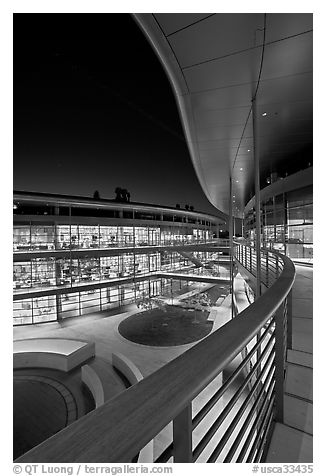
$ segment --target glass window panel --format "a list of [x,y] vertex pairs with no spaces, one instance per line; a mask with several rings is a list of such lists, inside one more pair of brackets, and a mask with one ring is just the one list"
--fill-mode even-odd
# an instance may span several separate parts
[[78,283],[81,281],[81,277],[80,275],[78,259],[72,259],[71,262],[71,279],[72,283]]
[[69,249],[70,245],[70,226],[68,225],[57,225],[56,232],[57,245],[57,249]]
[[152,245],[156,246],[160,244],[160,229],[157,227],[149,227],[149,244]]
[[115,278],[119,276],[119,260],[118,256],[115,256],[111,257],[101,257],[100,259],[101,273],[101,279],[104,279]]
[[55,272],[55,259],[53,258],[45,259],[47,258],[38,258],[32,260],[32,287],[41,287],[54,286],[56,285]]
[[100,229],[100,246],[105,248],[114,247],[118,245],[118,236],[117,227],[107,226],[101,226]]
[[74,249],[79,247],[79,237],[78,226],[76,225],[71,225],[70,230],[71,228],[71,248]]
[[133,227],[118,227],[118,232],[119,246],[133,246],[134,240],[133,231]]
[[31,248],[35,250],[43,250],[54,249],[54,226],[32,225],[31,228]]
[[95,290],[90,290],[82,292],[80,292],[80,303],[81,315],[93,312],[97,312],[100,311],[100,290],[98,289],[93,289]]
[[313,186],[309,186],[293,191],[287,193],[287,198],[289,207],[296,206],[301,206],[304,204],[312,204],[313,202]]
[[297,244],[302,243],[300,244],[307,243],[313,243],[313,226],[311,225],[303,225],[301,226],[289,226],[288,229],[289,243]]
[[151,280],[150,283],[150,296],[153,297],[157,296],[161,294],[161,284],[160,280]]
[[148,262],[149,267],[149,271],[152,272],[160,270],[160,254],[158,253],[154,253],[156,254],[150,254],[149,257],[149,264]]
[[60,303],[61,307],[60,312],[59,314],[61,318],[73,317],[79,315],[79,293],[68,293],[66,294],[62,294],[60,298]]
[[56,308],[56,300],[55,296],[45,296],[43,297],[33,298],[33,319],[34,323],[41,322],[53,321],[57,319]]
[[148,229],[147,227],[135,227],[135,245],[138,246],[145,246],[149,244]]
[[145,254],[136,254],[135,257],[135,273],[138,274],[148,273],[149,269],[149,255]]
[[32,317],[32,302],[29,298],[24,300],[13,301],[13,324],[16,325],[21,325],[30,324],[33,322]]
[[304,207],[305,223],[313,223],[313,205],[307,205]]
[[92,257],[88,258],[79,258],[80,279],[82,282],[87,281],[96,281],[100,280],[100,269],[99,258],[95,257]]
[[19,289],[30,288],[32,284],[31,279],[31,263],[29,260],[28,262],[24,262],[14,263],[13,268],[13,288],[18,290]]
[[131,254],[123,254],[120,258],[120,271],[119,276],[122,277],[129,276],[133,275],[135,270],[134,261],[134,255],[130,253]]
[[91,226],[79,225],[79,247],[82,248],[98,248],[99,246],[99,228],[96,224],[96,226]]
[[121,286],[120,287],[120,293],[121,305],[124,305],[132,303],[134,300],[134,289],[132,284],[126,284]]
[[304,209],[301,207],[297,207],[299,208],[292,208],[288,209],[288,223],[289,225],[298,224],[302,224],[304,221]]
[[23,251],[30,250],[30,226],[26,225],[21,225],[23,226],[14,226],[13,229],[13,247],[14,251]]
[[149,289],[148,282],[146,281],[141,282],[135,283],[135,295],[136,299],[138,299],[142,297],[148,297],[149,295]]
[[67,285],[71,284],[71,274],[70,259],[68,258],[66,259],[57,259],[56,262],[56,277],[57,285]]
[[118,287],[110,287],[112,288],[107,288],[101,289],[101,294],[102,310],[114,308],[118,306],[119,306],[119,292]]

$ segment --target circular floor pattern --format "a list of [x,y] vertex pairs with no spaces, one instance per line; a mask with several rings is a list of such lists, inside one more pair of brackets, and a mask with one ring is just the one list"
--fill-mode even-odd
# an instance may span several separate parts
[[151,346],[175,346],[191,343],[201,339],[209,334],[213,326],[213,322],[207,322],[207,318],[209,314],[207,311],[195,311],[187,310],[173,306],[167,306],[166,312],[158,309],[143,312],[130,316],[120,323],[118,329],[121,335],[130,341],[141,344]]
[[51,384],[50,379],[43,381],[37,377],[14,377],[13,386],[13,403],[14,417],[13,421],[14,439],[14,459],[29,450],[65,427],[71,421],[71,413],[67,405],[71,396],[63,394],[57,386]]

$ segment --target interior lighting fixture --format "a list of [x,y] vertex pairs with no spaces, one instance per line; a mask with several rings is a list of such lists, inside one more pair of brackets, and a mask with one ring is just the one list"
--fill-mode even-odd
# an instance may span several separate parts
[[263,113],[262,114],[263,117],[267,116],[267,113],[265,112]]
[[250,149],[248,149],[247,152],[250,152]]
[[240,171],[244,170],[242,169],[244,168],[240,168]]
[[239,180],[236,180],[236,183],[239,183]]

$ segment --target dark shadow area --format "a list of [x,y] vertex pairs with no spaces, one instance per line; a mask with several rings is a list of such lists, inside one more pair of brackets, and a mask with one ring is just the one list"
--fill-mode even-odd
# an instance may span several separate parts
[[174,306],[167,306],[166,311],[159,309],[155,309],[143,312],[129,317],[120,323],[118,330],[123,337],[133,342],[145,345],[154,346],[173,346],[191,343],[203,338],[209,334],[213,326],[213,322],[207,322],[209,311],[198,311],[181,309]]
[[65,401],[62,395],[52,386],[44,382],[28,380],[14,380],[13,397],[13,408],[14,412],[13,425],[13,432],[14,440],[13,455],[15,459],[62,429],[67,425],[67,409]]

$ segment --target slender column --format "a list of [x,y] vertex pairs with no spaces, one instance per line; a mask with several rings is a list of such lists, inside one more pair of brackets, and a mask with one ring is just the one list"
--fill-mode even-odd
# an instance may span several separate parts
[[276,211],[275,194],[273,197],[273,219],[274,237],[274,243],[276,243],[277,239],[277,232],[276,215]]
[[[70,276],[70,286],[71,288],[73,284],[72,275],[72,249],[71,230],[71,206],[69,206],[69,250]],[[78,265],[78,273],[79,271],[79,264]],[[78,277],[79,279],[79,274]],[[79,263],[79,261],[77,262]]]
[[282,194],[283,204],[283,215],[284,213],[283,220],[283,235],[284,251],[284,255],[288,256],[287,255],[287,213],[286,194],[284,193]]
[[256,295],[258,299],[261,294],[261,253],[260,249],[261,245],[261,227],[260,204],[260,178],[259,155],[257,139],[257,113],[256,98],[254,98],[252,102],[253,128],[253,138],[254,148],[253,152],[254,156],[255,183],[255,202],[256,218],[255,222],[256,228],[256,265],[257,269],[256,276]]
[[192,463],[193,460],[192,455],[192,405],[189,403],[173,421],[173,449],[174,463]]
[[287,297],[287,349],[292,349],[292,289],[291,289]]
[[234,315],[233,294],[233,208],[232,204],[233,200],[232,197],[233,193],[232,180],[232,176],[230,171],[229,195],[229,243],[230,265],[230,282],[231,304],[231,318],[233,319]]

